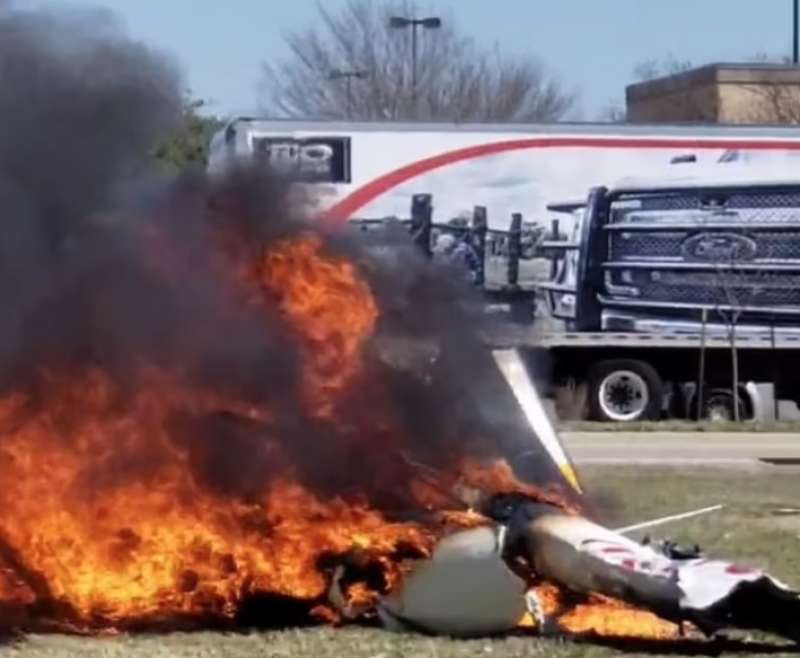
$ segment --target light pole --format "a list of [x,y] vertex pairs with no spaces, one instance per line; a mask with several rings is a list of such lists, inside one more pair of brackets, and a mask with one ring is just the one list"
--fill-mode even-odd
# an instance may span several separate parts
[[412,110],[416,118],[417,111],[417,28],[422,27],[426,29],[437,29],[441,27],[442,23],[441,18],[437,17],[429,17],[421,19],[394,16],[390,18],[389,24],[391,28],[400,29],[410,27],[412,35]]
[[368,75],[367,71],[359,70],[337,70],[332,71],[329,76],[329,79],[336,80],[345,79],[346,83],[347,112],[347,118],[351,118],[352,108],[352,93],[351,82],[353,78],[362,79]]
[[800,17],[800,0],[793,0],[793,62],[796,67],[800,61],[800,35],[799,31]]

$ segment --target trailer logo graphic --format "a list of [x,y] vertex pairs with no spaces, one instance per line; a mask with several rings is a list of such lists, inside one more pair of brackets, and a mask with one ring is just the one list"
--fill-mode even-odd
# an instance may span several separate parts
[[274,171],[295,181],[310,183],[351,183],[350,158],[350,139],[346,137],[318,137],[308,138],[270,137],[253,137],[253,150],[256,160],[262,162]]
[[688,260],[723,263],[753,260],[757,256],[758,246],[756,241],[746,236],[734,233],[699,233],[688,238],[681,245],[682,254]]

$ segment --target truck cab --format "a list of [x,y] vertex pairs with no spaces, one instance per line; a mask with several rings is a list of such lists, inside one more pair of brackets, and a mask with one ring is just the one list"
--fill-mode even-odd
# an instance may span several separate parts
[[768,166],[730,151],[712,165],[687,158],[669,167],[669,174],[655,179],[626,178],[608,187],[593,187],[584,202],[554,203],[548,209],[563,218],[575,218],[570,235],[541,245],[553,260],[550,279],[539,286],[552,316],[564,322],[564,334],[550,339],[556,379],[586,384],[590,416],[599,420],[637,420],[673,416],[683,417],[770,418],[760,400],[779,397],[800,402],[800,349],[800,179],[788,176],[792,166]]
[[553,212],[570,210],[578,216],[571,240],[549,241],[544,246],[555,260],[552,278],[541,286],[553,316],[563,320],[574,331],[697,332],[704,322],[706,330],[722,330],[734,322],[744,331],[763,332],[774,326],[785,332],[800,328],[800,180],[742,178],[740,169],[715,178],[646,180],[626,179],[609,188],[592,188],[584,205],[550,204]]

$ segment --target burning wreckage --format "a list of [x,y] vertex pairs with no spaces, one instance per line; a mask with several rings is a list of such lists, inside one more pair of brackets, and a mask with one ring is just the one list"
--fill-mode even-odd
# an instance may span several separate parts
[[[621,637],[668,640],[694,635],[709,637],[724,629],[759,630],[799,642],[800,593],[760,570],[704,556],[697,547],[687,549],[669,541],[637,543],[624,535],[629,531],[722,508],[715,506],[614,531],[584,517],[582,487],[516,351],[503,350],[492,353],[499,372],[528,424],[527,438],[534,447],[523,453],[556,466],[549,474],[549,488],[538,488],[517,477],[506,461],[496,462],[488,471],[476,463],[467,467],[450,500],[460,499],[467,512],[449,519],[456,525],[435,544],[430,555],[404,570],[404,578],[375,602],[353,605],[340,586],[347,577],[347,566],[339,565],[329,590],[329,599],[343,619],[353,621],[376,616],[387,629],[472,637],[526,630],[549,636]],[[539,468],[526,479],[535,481],[543,472]]]
[[670,639],[686,636],[688,624],[707,637],[723,629],[738,628],[772,633],[796,641],[800,638],[796,622],[800,604],[797,593],[761,571],[744,568],[725,561],[707,559],[696,553],[686,554],[668,542],[659,547],[641,545],[577,515],[523,494],[500,495],[489,499],[484,513],[495,522],[485,527],[456,532],[440,542],[430,559],[413,571],[399,591],[391,594],[378,603],[377,613],[387,627],[468,636],[508,632],[526,625],[544,635],[589,636]]
[[[266,317],[274,305],[298,357],[297,399],[276,398],[302,416],[289,422],[273,401],[256,401],[152,364],[125,376],[92,364],[61,364],[34,376],[32,388],[8,393],[0,402],[0,476],[5,513],[0,532],[0,621],[10,628],[78,631],[220,625],[278,626],[313,623],[381,623],[388,628],[466,637],[518,631],[585,636],[679,637],[685,621],[708,635],[726,627],[760,629],[796,640],[800,597],[766,574],[665,546],[639,544],[582,516],[584,497],[578,477],[548,418],[519,354],[513,350],[486,351],[462,331],[444,341],[408,340],[408,320],[381,288],[397,271],[374,273],[375,259],[339,246],[308,228],[255,249],[231,250],[246,266],[232,268],[240,301]],[[408,289],[398,307],[420,298]]]
[[220,181],[191,178],[157,185],[129,178],[146,169],[151,146],[182,112],[181,85],[159,56],[91,24],[11,11],[0,16],[0,65],[5,75],[0,107],[0,203],[4,210],[0,263],[0,497],[0,624],[4,630],[95,632],[105,629],[270,626],[316,623],[382,623],[391,628],[468,636],[527,629],[547,633],[674,637],[684,621],[707,633],[726,627],[758,628],[797,640],[798,595],[765,574],[663,547],[640,545],[585,519],[582,488],[516,351],[485,351],[454,298],[467,295],[430,263],[399,245],[365,247],[291,218],[280,183],[246,171]]

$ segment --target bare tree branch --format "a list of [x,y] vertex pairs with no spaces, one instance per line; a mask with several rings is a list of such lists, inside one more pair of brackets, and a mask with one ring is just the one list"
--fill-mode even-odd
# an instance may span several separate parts
[[[410,31],[389,28],[389,16],[423,17],[430,14],[414,0],[350,0],[340,12],[333,12],[318,3],[319,26],[286,36],[288,55],[281,60],[264,63],[259,87],[262,109],[271,114],[305,118],[404,119],[553,121],[562,119],[576,108],[576,97],[547,74],[539,60],[528,56],[516,57],[503,56],[497,49],[481,50],[473,40],[460,35],[453,16],[444,17],[442,26],[435,30],[420,28],[418,34],[416,105],[412,88],[412,53]],[[345,72],[364,72],[364,77],[331,79],[334,70]]]
[[663,77],[677,74],[688,71],[694,68],[694,64],[689,60],[680,60],[670,54],[662,60],[655,59],[651,59],[641,62],[635,66],[633,73],[635,79],[641,82]]
[[627,111],[624,107],[614,102],[611,102],[602,108],[598,114],[598,120],[613,123],[624,123],[627,119]]

